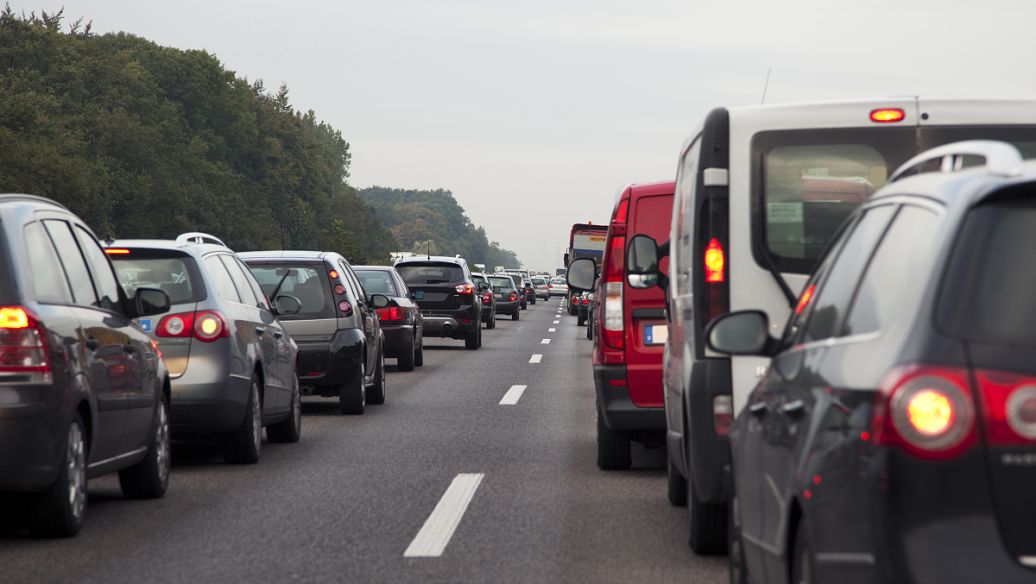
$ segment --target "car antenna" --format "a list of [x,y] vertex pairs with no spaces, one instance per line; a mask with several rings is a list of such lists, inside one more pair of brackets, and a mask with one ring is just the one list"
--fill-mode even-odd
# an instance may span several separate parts
[[430,260],[430,245],[431,241],[429,239],[428,242],[426,244],[426,251],[427,259]]
[[761,100],[760,105],[765,104],[766,95],[772,72],[772,68],[768,68],[768,69],[765,81]]

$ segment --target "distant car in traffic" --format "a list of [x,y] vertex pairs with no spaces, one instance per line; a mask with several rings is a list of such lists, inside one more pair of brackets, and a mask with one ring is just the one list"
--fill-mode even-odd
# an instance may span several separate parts
[[476,350],[482,345],[482,299],[465,260],[458,257],[434,256],[418,256],[399,260],[393,265],[403,278],[424,315],[424,335],[464,340],[466,350]]
[[131,320],[167,312],[169,299],[160,289],[140,288],[127,297],[95,236],[81,219],[53,200],[27,195],[0,195],[0,360],[0,504],[23,506],[31,534],[48,537],[70,537],[79,532],[86,512],[88,479],[117,471],[123,495],[132,498],[162,497],[168,488],[170,453],[168,417],[169,375],[155,345]]
[[382,294],[367,294],[346,259],[338,253],[326,251],[288,251],[277,250],[248,252],[240,254],[268,297],[287,296],[298,301],[300,308],[293,313],[281,316],[285,329],[291,334],[298,346],[298,381],[304,394],[338,398],[339,411],[343,414],[358,415],[365,412],[367,404],[382,404],[386,401],[385,340],[376,311],[391,305],[389,298]]
[[550,296],[558,296],[563,297],[567,296],[568,290],[567,282],[564,277],[554,277],[549,282],[549,292]]
[[497,312],[501,314],[509,314],[513,320],[519,320],[520,316],[520,294],[514,283],[514,279],[508,275],[490,275],[488,277],[493,295]]
[[368,294],[381,294],[388,297],[391,302],[389,306],[375,309],[384,338],[385,357],[397,359],[397,366],[400,371],[413,371],[416,366],[423,366],[423,319],[420,308],[412,298],[410,292],[402,278],[391,266],[352,266],[359,281]]
[[233,463],[256,463],[261,457],[263,427],[272,442],[298,442],[301,431],[301,403],[295,371],[297,347],[278,320],[299,309],[294,299],[279,299],[275,308],[234,252],[215,236],[201,233],[184,233],[175,240],[117,240],[104,249],[114,264],[119,280],[126,289],[153,288],[164,290],[171,300],[170,313],[159,319],[141,318],[138,322],[158,342],[172,379],[170,423],[174,439],[215,439],[221,444],[225,461]]
[[545,300],[550,300],[549,281],[546,277],[540,276],[533,276],[532,281],[536,297]]
[[518,294],[519,310],[526,310],[528,305],[528,295],[524,292],[527,288],[524,278],[521,274],[507,272],[503,272],[499,274],[510,278]]
[[588,323],[589,310],[594,300],[594,293],[589,291],[584,291],[579,294],[577,301],[577,326],[583,326]]
[[482,299],[482,319],[485,324],[487,329],[494,329],[496,326],[496,317],[497,313],[495,296],[492,292],[488,277],[483,273],[473,273],[472,278]]
[[[724,353],[772,358],[737,419],[732,438],[735,493],[730,555],[733,582],[760,581],[765,575],[789,574],[792,582],[853,582],[1026,583],[1036,581],[1036,375],[1036,311],[1031,309],[1036,285],[1030,254],[1036,247],[1036,162],[1024,163],[1017,149],[1003,142],[971,141],[936,148],[907,161],[871,199],[852,214],[808,281],[779,339],[762,310],[739,310],[714,319],[705,331],[709,349]],[[905,177],[922,168],[950,169]],[[983,158],[986,166],[955,171],[973,164]]]
[[532,304],[536,304],[537,298],[536,292],[532,280],[532,276],[528,270],[512,269],[505,269],[505,273],[512,274],[519,274],[522,278],[522,288],[527,303]]

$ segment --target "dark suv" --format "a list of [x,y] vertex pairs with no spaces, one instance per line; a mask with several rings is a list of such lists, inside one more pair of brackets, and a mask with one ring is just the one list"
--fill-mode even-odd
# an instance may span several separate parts
[[481,296],[464,259],[455,257],[428,256],[402,259],[397,261],[394,266],[403,278],[411,292],[412,297],[420,306],[424,319],[424,335],[465,340],[465,349],[474,350],[481,346],[482,336],[482,307]]
[[79,531],[87,505],[87,479],[118,470],[123,493],[130,498],[162,497],[168,485],[169,465],[168,409],[170,382],[163,362],[151,339],[131,319],[168,311],[169,299],[161,290],[138,288],[133,298],[127,298],[95,236],[78,217],[49,199],[22,195],[0,195],[0,374],[0,499],[10,499],[12,492],[28,493],[26,513],[32,533],[48,536],[71,536]]
[[[790,575],[792,582],[970,582],[1027,583],[1036,581],[1036,364],[1031,356],[1036,349],[1036,275],[1031,254],[1036,247],[1036,163],[1023,163],[1019,152],[1005,143],[983,141],[952,144],[932,150],[908,162],[846,222],[801,295],[780,339],[772,337],[765,311],[739,310],[713,320],[705,334],[710,348],[723,353],[772,357],[736,422],[732,438],[735,494],[730,555],[734,582],[773,580],[773,574]],[[900,180],[900,176],[935,162],[949,173],[931,172]],[[983,157],[985,167],[953,171]]]

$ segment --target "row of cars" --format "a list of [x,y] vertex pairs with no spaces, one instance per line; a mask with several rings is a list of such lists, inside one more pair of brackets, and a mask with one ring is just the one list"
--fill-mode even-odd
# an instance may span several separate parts
[[598,465],[604,469],[629,468],[631,440],[667,446],[667,496],[672,505],[687,506],[689,546],[699,554],[728,553],[732,582],[1032,582],[1036,577],[1036,372],[1029,356],[1036,346],[1031,320],[1034,271],[1025,267],[1036,222],[1036,166],[1025,160],[1036,157],[1036,101],[908,99],[716,109],[693,132],[681,151],[675,181],[626,186],[615,200],[603,258],[573,260],[568,267],[569,285],[595,294],[591,305],[598,418]]
[[354,266],[336,252],[278,250],[236,253],[212,234],[186,233],[173,240],[120,240],[101,243],[81,219],[53,200],[27,195],[0,195],[0,419],[0,505],[22,510],[28,530],[39,536],[72,536],[80,530],[86,508],[88,479],[117,471],[122,492],[130,498],[161,498],[169,484],[171,443],[174,439],[218,445],[227,463],[256,463],[262,455],[264,429],[269,443],[297,443],[302,433],[302,395],[336,397],[342,414],[363,414],[367,405],[386,402],[386,359],[395,359],[400,372],[423,365],[425,336],[462,338],[470,350],[481,346],[482,316],[507,307],[519,290],[520,277],[502,273],[476,283],[463,258],[410,258],[389,266]]

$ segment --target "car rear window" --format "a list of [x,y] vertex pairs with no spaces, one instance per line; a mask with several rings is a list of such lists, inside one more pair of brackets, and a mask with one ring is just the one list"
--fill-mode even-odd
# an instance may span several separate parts
[[515,289],[515,288],[511,279],[507,277],[490,277],[489,280],[494,293],[498,293],[507,292]]
[[282,315],[277,318],[284,320],[307,320],[336,317],[330,292],[330,282],[323,264],[308,264],[285,262],[283,263],[248,263],[249,268],[267,297],[272,300],[278,295],[288,295],[297,298],[302,306],[298,314],[291,315]]
[[201,302],[206,297],[205,290],[196,262],[191,256],[174,250],[162,250],[128,249],[128,253],[109,254],[118,278],[128,297],[132,298],[138,288],[155,288],[163,290],[169,297],[171,305]]
[[456,264],[443,262],[431,262],[427,263],[409,263],[397,265],[396,269],[409,286],[433,285],[460,282],[464,280],[464,272],[461,266]]
[[1032,309],[1036,291],[1036,272],[1032,263],[1032,250],[1036,248],[1036,190],[1029,185],[1026,199],[1004,200],[978,207],[969,214],[956,241],[945,280],[942,284],[937,316],[939,327],[957,337],[985,343],[1036,346],[1036,310]]
[[379,270],[355,270],[355,274],[368,294],[379,294],[397,297],[401,296],[397,290],[391,276],[387,271]]

